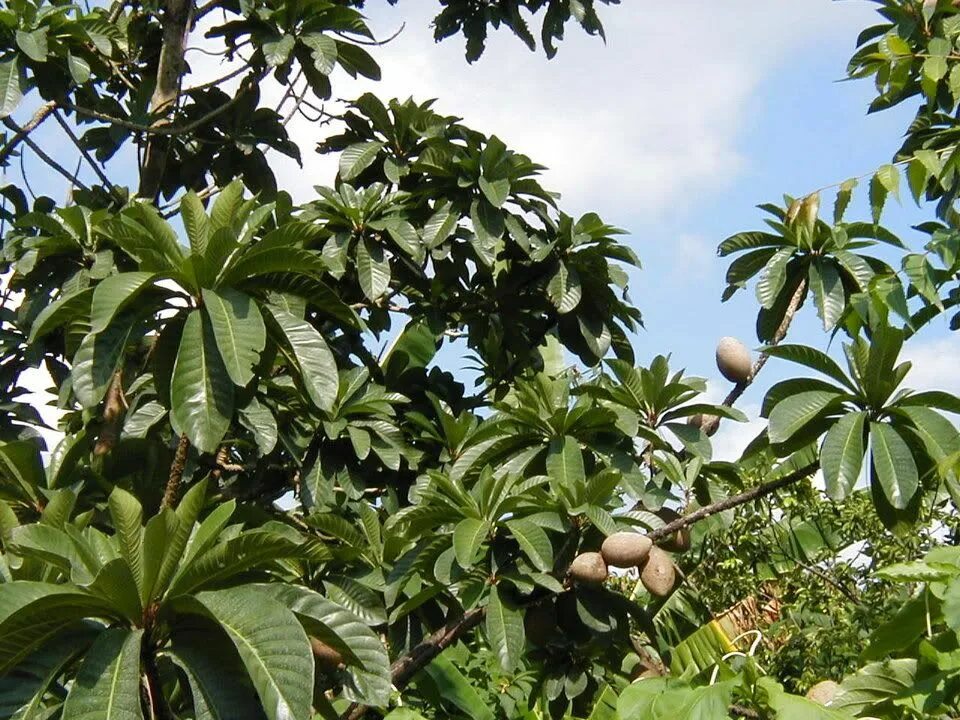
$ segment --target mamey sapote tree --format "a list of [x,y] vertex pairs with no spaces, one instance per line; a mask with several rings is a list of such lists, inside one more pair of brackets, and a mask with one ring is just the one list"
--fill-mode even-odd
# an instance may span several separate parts
[[[868,182],[872,218],[844,221],[855,182],[842,183],[831,214],[821,191],[765,205],[769,228],[726,238],[728,296],[756,280],[758,353],[728,337],[718,343],[718,369],[734,386],[721,404],[705,400],[706,381],[686,374],[665,354],[637,363],[639,312],[628,300],[625,266],[638,264],[620,229],[592,213],[572,217],[539,179],[541,165],[426,102],[363,95],[317,119],[316,150],[338,155],[338,172],[298,205],[271,168],[271,152],[301,158],[284,120],[333,97],[340,74],[380,77],[361,1],[189,0],[86,6],[19,0],[0,10],[0,164],[23,161],[24,181],[0,187],[5,274],[0,341],[0,716],[12,718],[417,718],[908,717],[957,714],[958,557],[944,542],[959,500],[957,397],[941,391],[913,392],[902,348],[922,326],[960,303],[955,154],[960,17],[950,1],[881,0],[882,24],[863,33],[849,73],[877,79],[875,110],[916,98],[920,105],[901,149]],[[443,1],[434,24],[438,39],[463,34],[468,60],[480,56],[488,28],[505,25],[532,47],[531,17],[550,56],[568,24],[602,34],[595,1]],[[815,675],[840,681],[829,698],[788,672],[790,640],[769,623],[789,618],[799,635],[817,626],[825,593],[866,649]],[[768,387],[761,410],[768,424],[736,463],[714,461],[710,439],[720,423],[746,419],[734,405],[772,357],[801,374]],[[934,201],[920,248],[879,225],[886,196],[898,190],[902,170],[917,202]],[[754,592],[753,580],[785,588],[777,615],[731,638],[716,617]],[[786,341],[807,296],[844,356]],[[21,395],[38,367],[47,374],[59,415],[56,442]],[[188,75],[185,48],[203,23],[206,51],[237,63],[220,78]],[[32,196],[30,170],[45,165],[70,185],[67,202]],[[39,127],[58,129],[81,163],[79,172],[36,140]],[[454,348],[470,353],[480,372],[473,388],[441,364]],[[843,564],[844,551],[866,542],[878,567]],[[861,608],[874,580],[886,591],[880,612]],[[261,85],[282,84],[279,104],[262,103]],[[846,523],[813,520],[811,508],[827,508]]]

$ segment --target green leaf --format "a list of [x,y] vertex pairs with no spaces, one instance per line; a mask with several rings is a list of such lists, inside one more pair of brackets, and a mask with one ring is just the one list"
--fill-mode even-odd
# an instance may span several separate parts
[[22,79],[16,56],[11,60],[4,62],[0,62],[0,119],[8,117],[16,110],[22,98]]
[[330,600],[353,612],[357,617],[370,625],[379,625],[387,623],[387,616],[380,596],[372,589],[352,578],[344,576],[333,576],[325,579],[324,584],[326,592]]
[[485,177],[480,177],[479,182],[479,187],[484,196],[494,208],[501,208],[508,198],[510,191],[510,183],[508,179],[489,180]]
[[833,328],[839,320],[846,306],[844,289],[840,276],[834,263],[830,260],[818,259],[811,264],[809,278],[819,316],[822,320],[824,329],[829,330]]
[[900,510],[905,509],[916,492],[919,485],[917,469],[908,445],[894,428],[888,424],[871,421],[870,426],[871,454],[877,478],[887,499],[893,507]]
[[357,243],[356,254],[357,272],[361,288],[367,298],[372,301],[376,301],[382,296],[389,286],[391,275],[389,262],[385,257],[383,246],[368,238],[364,238]]
[[244,387],[254,378],[253,368],[259,360],[259,356],[265,345],[266,337],[266,329],[260,311],[250,296],[229,288],[223,288],[219,290],[203,289],[202,294],[205,309],[209,318],[220,354],[227,372],[234,384]]
[[239,410],[239,419],[242,425],[248,429],[254,436],[254,440],[261,455],[267,455],[274,449],[278,440],[278,429],[276,419],[268,407],[262,404],[254,396],[245,407]]
[[880,179],[879,174],[875,174],[871,178],[869,186],[869,197],[872,216],[874,224],[878,224],[888,195],[888,189]]
[[854,717],[859,716],[872,706],[896,698],[908,695],[916,680],[917,668],[917,659],[893,659],[869,664],[843,679],[840,691],[829,706],[836,711],[849,713]]
[[108,499],[108,506],[116,533],[117,543],[120,554],[127,564],[142,598],[144,594],[143,525],[142,506],[134,496],[120,487],[114,487]]
[[905,406],[897,409],[896,413],[907,416],[924,445],[928,455],[933,462],[937,463],[960,451],[960,435],[953,423],[938,412],[926,407]]
[[63,707],[63,717],[79,720],[142,720],[140,701],[140,656],[143,631],[123,628],[105,630],[86,654]]
[[120,314],[103,332],[87,334],[75,354],[71,373],[74,389],[77,399],[84,408],[96,407],[103,398],[115,373],[119,369],[123,356],[123,351],[137,322],[137,317],[133,314],[136,309],[132,307],[126,312]]
[[852,490],[861,472],[864,453],[864,426],[868,415],[864,412],[854,412],[844,416],[828,431],[821,448],[820,461],[824,476],[827,495],[835,501],[843,500]]
[[[424,668],[424,672],[431,678],[436,685],[441,697],[461,709],[467,716],[476,720],[495,720],[495,716],[477,691],[466,678],[442,652],[429,664]],[[393,720],[395,714],[391,713],[389,717]]]
[[181,197],[180,206],[180,212],[192,251],[196,255],[201,257],[205,255],[213,229],[202,202],[194,190],[190,190]]
[[282,333],[300,368],[301,380],[308,395],[315,405],[323,410],[330,411],[336,401],[339,389],[339,378],[335,359],[327,344],[319,332],[308,323],[275,306],[265,306]]
[[537,569],[546,572],[553,568],[554,561],[553,547],[545,531],[531,521],[523,519],[512,519],[506,521],[506,525],[526,555]]
[[47,27],[41,27],[31,31],[17,30],[15,36],[16,43],[20,50],[32,60],[38,63],[42,63],[46,61],[48,53]]
[[582,294],[580,278],[575,268],[569,267],[561,260],[556,271],[547,284],[547,293],[550,299],[560,314],[566,314],[575,309],[580,302]]
[[430,249],[434,249],[443,243],[454,231],[458,222],[458,216],[451,212],[449,204],[445,203],[440,203],[431,217],[424,226],[422,235],[424,244]]
[[769,677],[761,677],[758,682],[758,687],[766,693],[767,703],[776,714],[777,720],[851,720],[853,716],[847,714],[822,705],[807,698],[786,693],[776,681]]
[[551,480],[572,489],[576,485],[584,482],[585,474],[583,458],[579,443],[576,439],[570,436],[551,440],[546,459],[546,471]]
[[795,247],[784,247],[779,249],[766,264],[756,288],[756,295],[758,300],[763,308],[770,309],[774,306],[779,295],[787,280],[786,268],[795,253]]
[[28,340],[31,343],[58,328],[80,318],[85,318],[90,314],[92,297],[95,288],[91,287],[80,291],[64,294],[48,305],[37,315],[33,322]]
[[471,568],[474,564],[476,555],[483,541],[489,533],[490,529],[489,525],[486,521],[475,518],[465,518],[456,525],[453,535],[453,546],[458,563],[465,569]]
[[294,614],[276,600],[250,587],[241,586],[224,590],[201,592],[178,605],[182,611],[202,614],[217,622],[227,634],[237,650],[269,719],[284,720],[309,717],[313,693],[314,662],[306,633]]
[[339,172],[342,181],[349,182],[371,165],[384,145],[384,143],[376,141],[357,143],[348,146],[341,154],[339,164]]
[[935,272],[933,267],[925,255],[917,254],[907,254],[902,261],[902,266],[913,287],[926,301],[942,310],[943,304],[937,289]]
[[850,202],[853,191],[858,183],[857,178],[847,180],[842,183],[838,191],[834,209],[834,224],[840,223]]
[[786,442],[798,431],[840,399],[842,395],[838,393],[817,390],[798,393],[778,403],[770,413],[768,431],[771,444]]
[[77,85],[83,85],[90,79],[91,73],[91,69],[89,64],[84,58],[76,56],[67,51],[67,61],[68,69],[72,78]]
[[145,272],[129,272],[107,277],[98,284],[94,290],[91,306],[91,331],[95,333],[101,332],[106,329],[114,318],[122,309],[135,300],[144,289],[152,285],[157,276],[153,273]]
[[289,34],[285,34],[281,36],[276,36],[262,44],[262,50],[265,58],[269,67],[276,67],[284,64],[288,59],[295,46],[295,38]]
[[522,655],[525,643],[525,634],[522,613],[516,609],[506,604],[500,596],[499,588],[495,585],[491,586],[485,621],[487,637],[491,647],[500,661],[501,666],[505,671],[510,672],[518,666]]
[[43,486],[45,475],[39,446],[35,442],[27,440],[19,440],[0,444],[0,473],[6,480],[11,480],[19,486],[25,496],[35,502],[39,497],[38,490]]
[[241,180],[237,179],[232,181],[220,191],[214,202],[210,212],[210,220],[213,231],[223,228],[232,228],[237,218],[238,211],[243,200],[243,194],[244,186]]
[[259,701],[235,649],[223,633],[207,631],[191,627],[185,630],[173,632],[169,652],[174,661],[182,668],[190,686],[196,720],[261,720],[265,717]]
[[233,415],[234,393],[233,386],[217,347],[214,333],[206,316],[199,310],[192,310],[185,324],[173,370],[171,382],[171,421],[177,433],[185,433],[192,444],[202,452],[215,454],[228,429]]
[[765,354],[812,368],[826,375],[840,383],[850,390],[856,390],[855,386],[835,361],[823,352],[807,346],[791,344],[783,344],[763,349]]

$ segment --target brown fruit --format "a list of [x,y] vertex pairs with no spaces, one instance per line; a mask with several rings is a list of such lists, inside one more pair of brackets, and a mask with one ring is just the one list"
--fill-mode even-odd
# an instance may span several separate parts
[[710,427],[707,431],[707,436],[712,436],[717,432],[719,425],[714,423],[718,417],[708,414],[696,414],[688,418],[687,423],[689,425],[701,428]]
[[542,646],[547,644],[551,638],[557,634],[557,614],[553,603],[542,603],[528,609],[525,615],[524,620],[526,639],[535,646]]
[[607,565],[622,568],[632,567],[641,565],[646,559],[652,546],[652,542],[647,536],[634,532],[617,532],[606,538],[601,547],[601,555]]
[[597,552],[586,552],[576,556],[570,566],[570,575],[578,582],[593,585],[601,584],[607,579],[608,573],[607,567],[602,555]]
[[331,646],[315,637],[310,637],[311,648],[317,664],[318,669],[322,669],[326,671],[332,671],[336,670],[344,664],[344,659],[341,653]]
[[727,380],[739,384],[746,383],[751,379],[752,371],[752,365],[750,351],[738,340],[731,337],[724,337],[719,341],[716,351],[716,361],[718,369]]
[[806,694],[806,698],[821,705],[828,705],[834,698],[839,693],[840,687],[837,683],[831,680],[824,680],[811,687]]
[[670,593],[676,583],[676,572],[672,559],[668,553],[658,547],[654,546],[650,551],[648,559],[641,572],[641,581],[645,588],[653,595],[659,597],[665,597]]
[[[682,553],[688,551],[691,546],[691,539],[690,528],[686,526],[668,536],[659,542],[659,546],[663,549],[672,552]],[[655,513],[665,523],[669,523],[680,518],[682,516],[674,510],[667,508],[663,508]]]

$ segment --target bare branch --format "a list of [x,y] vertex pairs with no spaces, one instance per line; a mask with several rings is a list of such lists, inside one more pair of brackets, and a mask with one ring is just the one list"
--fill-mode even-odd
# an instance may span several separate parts
[[55,110],[57,106],[56,102],[50,101],[41,106],[24,126],[19,130],[15,134],[0,150],[0,165],[4,164],[8,158],[20,143],[48,117]]
[[176,504],[179,493],[179,489],[185,468],[190,442],[186,434],[181,434],[179,438],[173,462],[172,462],[169,475],[160,509],[167,508],[171,508]]
[[93,170],[98,177],[105,188],[115,197],[119,199],[119,194],[116,187],[114,186],[98,163],[93,159],[88,150],[84,147],[75,133],[58,111],[53,113],[58,123],[77,148],[83,158]]
[[29,133],[19,126],[10,118],[6,117],[2,121],[5,126],[12,130],[18,135],[22,135],[22,140],[41,160],[58,173],[77,187],[89,192],[90,188],[88,187],[78,179],[75,173],[72,173],[57,162],[46,153],[29,137]]

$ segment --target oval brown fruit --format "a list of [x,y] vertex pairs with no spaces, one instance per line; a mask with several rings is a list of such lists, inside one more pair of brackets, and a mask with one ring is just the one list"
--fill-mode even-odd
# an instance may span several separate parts
[[344,664],[344,659],[341,653],[331,646],[319,639],[314,637],[310,637],[311,648],[317,664],[317,667],[326,671],[332,671],[336,670]]
[[806,694],[806,698],[821,705],[828,705],[838,693],[840,689],[839,684],[831,680],[823,680],[810,688]]
[[607,537],[601,547],[601,556],[608,566],[623,568],[639,566],[646,560],[653,543],[647,536],[634,532],[617,532]]
[[577,582],[594,585],[601,584],[607,579],[608,573],[607,567],[602,555],[597,552],[586,552],[576,556],[570,566],[570,574]]
[[730,337],[724,337],[719,341],[716,351],[716,361],[718,369],[727,380],[739,384],[746,383],[751,379],[752,369],[752,364],[750,352],[738,339]]
[[720,425],[714,421],[718,420],[717,416],[706,414],[698,414],[688,417],[687,424],[698,428],[705,429],[708,436],[713,436],[717,431]]
[[[658,543],[661,548],[670,552],[675,552],[680,553],[688,551],[691,546],[691,535],[689,525],[675,532],[663,539]],[[655,513],[665,523],[669,523],[678,519],[682,516],[674,510],[667,508],[663,508]]]
[[653,595],[659,597],[665,597],[670,593],[676,583],[676,571],[672,559],[668,553],[658,547],[654,546],[650,551],[649,557],[641,572],[641,581],[645,588]]

